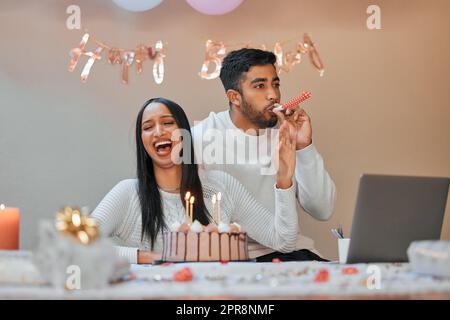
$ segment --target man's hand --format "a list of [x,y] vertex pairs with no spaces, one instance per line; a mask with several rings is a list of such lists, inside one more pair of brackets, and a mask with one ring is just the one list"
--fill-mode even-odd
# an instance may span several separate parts
[[281,126],[279,130],[279,141],[277,179],[277,188],[284,189],[289,189],[292,185],[292,178],[294,174],[295,170],[296,156],[295,140],[295,136],[291,134],[288,122],[284,121]]
[[304,109],[300,108],[296,108],[293,113],[292,110],[287,110],[287,114],[290,111],[290,114],[285,116],[286,121],[288,121],[292,125],[291,129],[295,131],[296,137],[296,150],[300,150],[308,146],[312,143],[312,131],[311,120],[307,113],[306,113]]

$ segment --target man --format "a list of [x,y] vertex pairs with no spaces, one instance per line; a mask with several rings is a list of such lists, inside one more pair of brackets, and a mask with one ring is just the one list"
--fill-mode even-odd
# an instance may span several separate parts
[[[230,53],[224,59],[220,75],[230,106],[229,110],[217,113],[211,112],[209,116],[192,128],[196,157],[200,168],[207,170],[213,169],[226,171],[240,181],[258,201],[268,209],[274,211],[274,196],[273,189],[276,179],[275,171],[268,169],[263,157],[258,158],[252,150],[259,150],[269,141],[272,147],[277,138],[267,133],[269,128],[278,128],[281,121],[290,121],[292,131],[296,136],[296,165],[295,180],[298,203],[297,215],[302,209],[318,220],[328,220],[334,211],[335,197],[335,185],[324,167],[323,160],[312,142],[312,130],[310,118],[305,111],[299,108],[290,116],[285,116],[280,112],[273,112],[274,105],[280,102],[280,81],[275,68],[276,57],[273,53],[257,49],[244,48]],[[277,252],[254,242],[249,242],[249,251],[251,258],[257,258],[257,261],[272,261],[273,257],[284,261],[295,260],[323,260],[315,249],[313,241],[299,233],[296,252],[286,253]],[[216,140],[214,154],[216,160],[223,155],[226,159],[212,162],[210,158],[205,159],[205,150],[210,148],[211,132],[230,136],[230,131],[235,141],[232,143]],[[247,148],[251,152],[238,152]],[[226,161],[233,157],[234,162]],[[237,145],[237,156],[235,146]]]

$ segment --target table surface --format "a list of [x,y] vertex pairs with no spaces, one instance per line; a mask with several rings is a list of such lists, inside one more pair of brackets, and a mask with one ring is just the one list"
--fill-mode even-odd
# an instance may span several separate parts
[[[131,265],[129,273],[121,281],[100,289],[65,290],[44,284],[31,260],[25,255],[19,258],[4,257],[0,257],[0,299],[417,299],[450,299],[450,278],[440,278],[412,272],[409,264],[394,263],[386,264],[367,264],[345,265],[336,263],[308,262],[256,263],[252,262],[208,263],[188,263],[157,265]],[[174,274],[184,268],[189,268],[193,275],[192,281],[182,282],[174,281]]]

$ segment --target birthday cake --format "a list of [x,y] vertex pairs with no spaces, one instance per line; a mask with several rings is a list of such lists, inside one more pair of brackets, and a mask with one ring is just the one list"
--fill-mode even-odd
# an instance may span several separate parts
[[168,262],[187,262],[228,261],[243,261],[249,259],[247,233],[241,231],[241,228],[236,223],[228,224],[221,223],[217,226],[213,223],[205,227],[197,221],[190,225],[185,223],[181,225],[172,225],[171,230],[163,233],[163,245],[162,260]]

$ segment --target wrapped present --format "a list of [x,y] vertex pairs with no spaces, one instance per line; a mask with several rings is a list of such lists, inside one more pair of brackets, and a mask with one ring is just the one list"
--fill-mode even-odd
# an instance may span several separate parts
[[65,288],[69,290],[101,288],[108,286],[110,282],[116,281],[129,270],[129,264],[117,256],[111,239],[101,237],[96,222],[78,209],[67,207],[58,213],[55,223],[48,221],[42,221],[39,227],[39,244],[34,256],[34,262],[44,279],[53,286],[59,288]]

